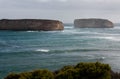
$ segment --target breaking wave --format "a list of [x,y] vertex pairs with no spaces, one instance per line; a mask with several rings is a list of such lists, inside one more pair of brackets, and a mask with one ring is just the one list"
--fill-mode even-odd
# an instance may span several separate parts
[[49,52],[51,50],[45,49],[37,49],[34,51],[41,52]]

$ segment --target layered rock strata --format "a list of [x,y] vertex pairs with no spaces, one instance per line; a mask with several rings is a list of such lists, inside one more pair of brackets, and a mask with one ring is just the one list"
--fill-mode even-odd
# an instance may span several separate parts
[[0,21],[0,30],[10,30],[23,31],[30,30],[37,31],[35,30],[40,31],[50,31],[59,30],[63,30],[64,28],[63,23],[57,20],[50,20],[36,19],[3,19],[1,20]]
[[75,19],[74,22],[74,27],[77,28],[113,28],[114,26],[112,22],[106,19],[97,19],[94,18],[90,19]]

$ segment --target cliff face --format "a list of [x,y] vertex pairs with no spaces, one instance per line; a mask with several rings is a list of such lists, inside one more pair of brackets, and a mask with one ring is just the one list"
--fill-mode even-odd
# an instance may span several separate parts
[[17,19],[13,20],[3,19],[4,20],[0,20],[0,30],[16,30],[20,31],[31,30],[46,31],[61,30],[65,29],[64,28],[63,24],[62,23],[62,22],[55,20],[48,20],[34,19]]
[[75,19],[74,22],[74,27],[77,28],[113,28],[114,26],[112,22],[108,20],[104,19]]

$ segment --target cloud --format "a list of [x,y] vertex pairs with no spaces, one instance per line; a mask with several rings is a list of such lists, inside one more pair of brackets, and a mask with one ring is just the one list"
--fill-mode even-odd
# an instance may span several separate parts
[[119,10],[120,5],[120,1],[118,0],[10,0],[12,1],[6,0],[0,0],[1,6],[0,4],[0,8],[9,8],[9,9],[13,8],[17,8],[20,9],[18,8],[29,9],[49,9],[54,10],[52,9],[63,10],[90,10],[88,9],[94,10],[92,9],[97,10],[102,10],[100,9],[105,10],[112,10],[110,9],[115,10]]
[[49,1],[56,2],[54,1],[59,2],[67,2],[67,0],[37,0],[35,1],[44,2],[51,2]]
[[67,0],[59,0],[57,1],[63,2],[67,2]]
[[22,17],[31,18],[48,18],[55,19],[72,20],[75,18],[80,18],[80,17],[84,18],[91,17],[96,17],[109,18],[111,19],[112,17],[114,21],[116,17],[117,18],[120,17],[120,13],[119,9],[120,5],[120,0],[0,0],[0,18],[8,17],[10,18],[14,17],[15,18],[24,18]]
[[49,2],[51,0],[37,0],[35,1],[42,2]]

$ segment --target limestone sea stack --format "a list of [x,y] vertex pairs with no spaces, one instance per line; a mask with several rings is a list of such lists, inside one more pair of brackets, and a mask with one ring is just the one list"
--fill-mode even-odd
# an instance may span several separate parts
[[23,31],[29,30],[36,31],[50,31],[59,30],[63,30],[64,28],[63,23],[61,21],[55,20],[51,20],[37,19],[4,19],[0,20],[0,30],[8,30]]
[[74,27],[77,28],[113,28],[114,26],[114,24],[110,21],[106,19],[99,19],[93,18],[91,19],[75,19],[74,22]]

